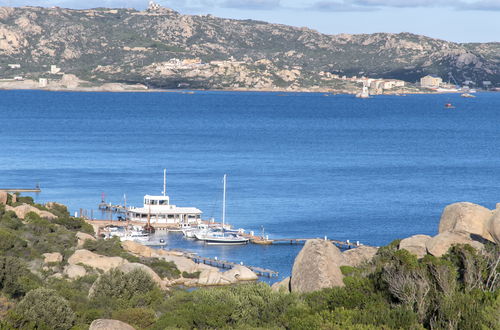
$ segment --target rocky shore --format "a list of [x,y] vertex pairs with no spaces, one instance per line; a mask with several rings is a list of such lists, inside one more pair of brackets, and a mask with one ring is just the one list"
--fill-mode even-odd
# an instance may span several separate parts
[[[500,322],[495,316],[500,309],[500,203],[494,211],[474,203],[462,202],[449,205],[443,210],[436,235],[416,235],[395,241],[384,247],[362,246],[342,252],[330,242],[322,239],[308,240],[295,259],[290,277],[272,285],[256,281],[258,276],[242,264],[223,272],[214,267],[195,263],[181,252],[151,248],[132,241],[106,240],[94,236],[93,228],[82,219],[71,217],[65,206],[57,203],[37,204],[29,197],[21,197],[0,192],[0,328],[23,328],[36,325],[57,329],[69,329],[76,325],[92,329],[139,329],[181,328],[266,327],[297,329],[310,328],[348,328],[354,325],[371,325],[389,329],[405,327],[448,328],[453,329],[468,328],[469,322],[478,322],[488,328],[495,328]],[[332,307],[339,318],[324,317]],[[187,287],[198,287],[192,293],[181,289]]]
[[[447,206],[442,213],[438,229],[438,234],[434,236],[424,235],[414,235],[410,237],[395,241],[395,248],[399,250],[405,250],[420,259],[429,255],[435,257],[441,257],[448,252],[453,245],[469,245],[480,253],[484,252],[486,243],[500,245],[500,203],[494,211],[479,205],[467,202],[459,202]],[[291,277],[273,285],[273,289],[301,293],[318,291],[325,288],[340,287],[344,286],[344,276],[341,270],[342,265],[356,267],[369,263],[377,256],[378,248],[368,247],[363,246],[342,252],[330,242],[318,239],[308,241],[295,259]]]

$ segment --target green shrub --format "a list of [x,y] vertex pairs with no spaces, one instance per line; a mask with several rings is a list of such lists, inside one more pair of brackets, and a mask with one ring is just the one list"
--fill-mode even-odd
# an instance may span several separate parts
[[27,293],[29,291],[39,286],[39,279],[27,269],[21,259],[7,256],[0,256],[0,290],[1,290],[8,295],[15,298],[20,297]]
[[22,222],[13,211],[6,211],[0,218],[0,226],[11,229],[16,230],[17,230],[23,227],[23,223]]
[[0,252],[4,253],[9,251],[12,250],[20,248],[24,248],[27,246],[27,242],[19,238],[17,234],[13,231],[9,229],[5,228],[0,228]]
[[12,322],[15,327],[25,327],[28,325],[33,325],[37,328],[45,328],[58,330],[69,329],[73,326],[75,318],[74,313],[65,299],[61,297],[53,290],[41,288],[30,291],[16,307],[14,312],[18,317],[11,317]]
[[167,262],[167,261],[155,258],[142,259],[141,262],[149,266],[162,278],[176,279],[180,277],[180,272],[174,262]]
[[189,273],[185,271],[183,272],[182,273],[182,277],[185,278],[199,278],[199,276],[201,272],[199,271],[191,273]]
[[156,322],[156,315],[154,310],[147,308],[126,308],[128,309],[123,309],[116,311],[112,313],[112,318],[122,321],[131,325],[137,328],[147,328]]
[[62,216],[52,221],[52,222],[60,225],[71,231],[78,231],[86,233],[93,235],[94,234],[94,230],[91,224],[86,223],[84,219],[79,218],[75,218],[67,216]]
[[141,270],[135,270],[128,273],[124,273],[115,269],[100,276],[96,281],[93,287],[93,301],[103,301],[107,299],[120,299],[126,301],[130,301],[134,296],[146,293],[156,287],[156,285],[149,275]]

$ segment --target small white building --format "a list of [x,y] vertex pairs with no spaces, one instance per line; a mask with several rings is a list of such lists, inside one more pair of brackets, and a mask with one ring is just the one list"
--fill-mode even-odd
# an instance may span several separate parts
[[21,76],[15,76],[13,79],[17,81],[22,81],[25,79]]
[[62,68],[59,68],[55,65],[51,65],[50,68],[50,73],[52,74],[56,74],[60,73],[61,69]]
[[48,79],[46,78],[39,78],[39,87],[42,88],[47,87],[48,85]]
[[12,69],[20,69],[21,67],[21,65],[19,64],[8,64],[8,67]]

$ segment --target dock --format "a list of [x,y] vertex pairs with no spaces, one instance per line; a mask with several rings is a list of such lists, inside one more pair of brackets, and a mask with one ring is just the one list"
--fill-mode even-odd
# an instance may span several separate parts
[[110,212],[119,213],[125,213],[127,212],[127,208],[125,206],[112,204],[110,203],[101,202],[98,206],[99,210]]
[[[201,263],[212,266],[225,269],[230,269],[238,265],[242,265],[244,264],[238,264],[230,261],[220,260],[216,258],[211,258],[203,257],[196,255],[187,253],[183,256],[192,260],[196,263],[200,264]],[[244,265],[255,273],[259,276],[267,277],[270,278],[274,277],[278,277],[279,273],[275,271],[268,269],[246,265]]]
[[0,191],[3,192],[14,193],[19,192],[17,193],[26,192],[31,192],[40,193],[41,191],[40,187],[36,186],[38,187],[32,188],[0,188]]

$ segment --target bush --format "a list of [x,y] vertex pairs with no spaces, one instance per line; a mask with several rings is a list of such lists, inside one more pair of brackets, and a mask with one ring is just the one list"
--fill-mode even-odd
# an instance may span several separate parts
[[84,219],[78,218],[72,218],[68,216],[64,216],[62,217],[58,217],[57,219],[53,220],[53,222],[62,226],[69,230],[74,231],[79,231],[93,235],[94,234],[94,230],[91,224],[86,223]]
[[180,272],[174,262],[167,262],[167,261],[155,258],[148,259],[144,259],[140,261],[149,266],[162,278],[176,279],[180,277]]
[[0,228],[0,252],[5,252],[3,253],[19,248],[23,248],[27,246],[27,242],[19,238],[14,231],[11,230],[6,228]]
[[153,329],[178,328],[235,328],[239,327],[250,328],[262,327],[267,328],[282,328],[288,324],[287,312],[301,304],[295,294],[273,292],[267,284],[261,283],[252,283],[220,288],[200,289],[189,293],[180,291],[173,294],[165,303],[167,310],[155,325]]
[[103,301],[107,299],[120,299],[126,301],[130,301],[134,296],[146,293],[154,289],[156,285],[149,275],[141,270],[135,270],[125,274],[125,273],[115,269],[102,275],[97,280],[93,287],[93,293],[92,297],[94,301]]
[[1,290],[8,295],[15,298],[22,296],[39,285],[38,278],[29,271],[23,263],[22,260],[14,257],[0,256],[0,290]]
[[156,319],[156,315],[154,310],[147,308],[128,308],[113,312],[112,318],[122,321],[131,325],[137,328],[146,328],[150,326],[155,323]]
[[3,227],[15,230],[17,230],[23,227],[23,223],[22,222],[13,211],[7,211],[0,216],[0,225]]
[[61,297],[53,290],[43,288],[39,288],[29,292],[24,298],[16,307],[13,314],[10,318],[13,326],[18,327],[35,326],[36,328],[61,329],[69,329],[74,325],[75,315],[67,301]]

